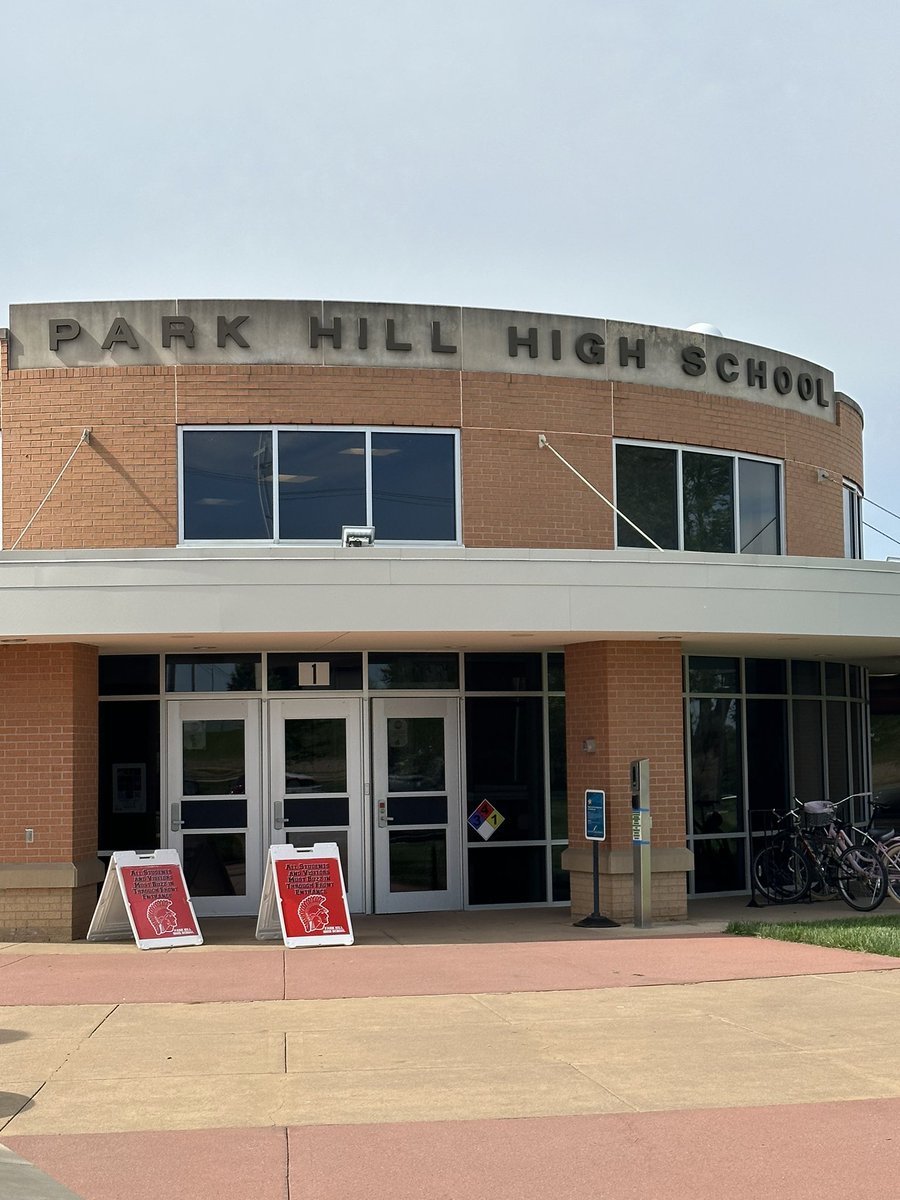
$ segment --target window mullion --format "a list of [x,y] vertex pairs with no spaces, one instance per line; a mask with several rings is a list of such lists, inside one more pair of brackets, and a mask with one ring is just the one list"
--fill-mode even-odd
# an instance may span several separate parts
[[273,448],[272,459],[273,465],[272,476],[273,542],[278,543],[280,539],[280,494],[279,481],[280,477],[279,456],[279,429],[272,429]]
[[366,493],[366,525],[374,526],[373,513],[373,497],[372,492],[373,482],[372,459],[372,430],[366,429],[365,435]]
[[676,469],[677,537],[679,550],[684,550],[684,514],[683,491],[683,451],[679,448],[676,452]]
[[732,458],[732,493],[733,515],[733,535],[734,553],[743,553],[741,516],[740,505],[740,459],[735,454]]

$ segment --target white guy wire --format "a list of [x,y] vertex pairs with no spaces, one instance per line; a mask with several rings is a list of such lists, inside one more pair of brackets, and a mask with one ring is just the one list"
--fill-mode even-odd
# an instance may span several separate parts
[[52,494],[82,445],[90,442],[91,429],[85,428],[75,448],[43,499],[23,529],[10,549],[15,550],[39,514],[45,504]]
[[540,434],[538,438],[538,448],[547,448],[580,480],[596,495],[618,516],[629,525],[655,549],[663,551],[662,547],[660,546],[622,512],[568,462],[549,442],[544,434]]

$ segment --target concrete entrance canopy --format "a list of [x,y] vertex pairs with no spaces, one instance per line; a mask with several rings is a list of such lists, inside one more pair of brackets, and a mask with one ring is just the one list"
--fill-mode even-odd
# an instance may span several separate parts
[[433,549],[213,549],[10,552],[0,565],[0,625],[5,640],[82,642],[119,651],[193,648],[192,642],[214,640],[216,649],[267,648],[524,649],[533,637],[535,646],[557,646],[595,640],[680,641],[685,653],[720,653],[838,659],[884,672],[900,670],[900,563],[791,557],[711,555],[684,552]]

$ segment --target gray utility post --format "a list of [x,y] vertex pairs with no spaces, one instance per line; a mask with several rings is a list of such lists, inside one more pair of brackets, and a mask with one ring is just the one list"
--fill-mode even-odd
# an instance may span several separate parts
[[634,904],[634,924],[636,928],[648,928],[652,923],[651,900],[651,854],[650,833],[651,827],[649,775],[650,759],[631,760],[632,825]]

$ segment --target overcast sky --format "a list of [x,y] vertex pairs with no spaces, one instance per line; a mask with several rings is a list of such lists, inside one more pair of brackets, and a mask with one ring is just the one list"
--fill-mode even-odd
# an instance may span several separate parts
[[[3,115],[0,276],[0,324],[10,302],[181,297],[334,299],[455,304],[607,317],[675,327],[710,321],[730,337],[788,351],[834,370],[836,384],[866,411],[866,497],[900,514],[895,366],[900,326],[898,216],[900,121],[900,4],[889,0],[571,0],[553,5],[544,0],[240,0],[104,0],[0,0],[0,111]],[[900,522],[866,504],[863,518],[898,540],[896,544],[866,529],[866,556],[900,555]]]

